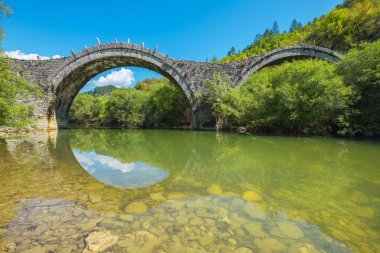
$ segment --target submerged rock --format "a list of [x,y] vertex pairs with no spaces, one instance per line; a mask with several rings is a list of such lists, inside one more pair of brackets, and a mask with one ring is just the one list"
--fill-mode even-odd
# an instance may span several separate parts
[[257,192],[253,191],[247,191],[243,193],[243,199],[255,202],[263,200],[262,199],[262,197]]
[[168,248],[167,249],[168,253],[174,253],[181,252],[182,250],[182,246],[180,242],[178,241],[174,241],[176,242],[171,242],[168,244]]
[[265,210],[264,212],[260,207],[255,204],[248,202],[244,207],[244,209],[243,209],[251,218],[261,220],[265,220],[266,216]]
[[268,235],[262,231],[261,224],[259,223],[248,223],[243,225],[244,229],[251,235],[249,236],[264,238],[262,237],[267,237]]
[[373,218],[374,216],[374,210],[372,208],[368,207],[362,207],[357,210],[357,215],[358,215],[365,218]]
[[150,193],[150,198],[154,201],[166,201],[166,199],[163,195],[163,192],[160,192],[156,193]]
[[272,238],[268,238],[262,239],[256,238],[254,241],[254,243],[259,250],[259,252],[282,252],[287,248],[286,245],[279,241]]
[[147,206],[142,202],[134,202],[130,204],[125,208],[125,212],[130,213],[145,213],[147,210]]
[[107,232],[93,232],[90,234],[88,236],[85,240],[87,245],[83,253],[94,253],[101,252],[115,245],[118,240],[118,236],[111,235],[110,231],[105,231]]
[[253,251],[248,248],[242,247],[239,248],[232,252],[237,253],[253,253]]
[[58,245],[56,244],[52,245],[49,245],[33,247],[27,250],[22,251],[22,253],[44,253],[53,251],[53,252],[57,249]]
[[122,214],[124,215],[120,215],[120,219],[128,222],[132,222],[134,220],[134,216],[129,214]]
[[280,231],[283,236],[294,239],[299,239],[304,237],[304,234],[302,230],[294,224],[290,222],[277,222],[277,226],[279,231]]
[[209,188],[208,186],[207,192],[212,195],[219,195],[223,193],[223,192],[219,185],[215,184],[211,185]]

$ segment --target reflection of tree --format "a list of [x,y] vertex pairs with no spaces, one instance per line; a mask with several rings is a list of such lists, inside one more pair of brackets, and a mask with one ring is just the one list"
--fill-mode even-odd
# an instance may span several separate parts
[[[331,140],[323,140],[308,138],[265,137],[238,136],[224,133],[223,138],[216,139],[214,133],[190,133],[178,131],[152,131],[86,130],[78,130],[70,132],[70,143],[73,149],[79,149],[83,151],[94,151],[99,154],[111,156],[125,163],[139,161],[172,171],[180,171],[182,176],[189,177],[205,185],[216,183],[235,191],[241,180],[258,186],[268,193],[278,190],[287,190],[301,195],[306,192],[299,189],[312,189],[317,192],[326,191],[330,194],[339,193],[341,188],[347,186],[350,182],[347,173],[352,167],[353,161],[349,159],[347,146],[356,146],[345,143],[341,143]],[[192,167],[189,169],[189,160],[191,160]]]
[[[56,145],[49,145],[46,140],[32,139],[9,141],[0,143],[1,162],[0,167],[0,199],[7,214],[0,221],[2,225],[9,219],[15,204],[21,199],[38,198],[48,198],[65,199],[79,203],[87,208],[103,212],[122,212],[128,202],[140,200],[155,206],[156,202],[150,202],[149,194],[153,192],[163,192],[164,197],[171,192],[181,192],[188,196],[208,194],[206,188],[212,184],[218,184],[224,192],[231,191],[241,195],[244,191],[253,190],[258,191],[263,198],[263,206],[286,212],[290,215],[301,216],[314,224],[329,231],[335,226],[338,218],[349,224],[357,221],[362,229],[368,229],[371,225],[358,219],[355,210],[360,206],[344,198],[356,190],[374,197],[376,193],[376,187],[364,183],[373,178],[379,178],[377,160],[379,147],[377,143],[373,143],[322,138],[268,137],[243,136],[225,133],[218,139],[213,132],[160,131],[156,130],[137,131],[105,130],[75,130],[73,131],[59,131]],[[106,186],[90,176],[80,165],[71,152],[73,148],[83,151],[94,151],[99,154],[110,156],[125,163],[139,161],[167,170],[171,177],[159,184],[142,189],[128,190]],[[363,199],[364,204],[376,209],[373,203]],[[328,216],[321,216],[320,212],[328,210]]]

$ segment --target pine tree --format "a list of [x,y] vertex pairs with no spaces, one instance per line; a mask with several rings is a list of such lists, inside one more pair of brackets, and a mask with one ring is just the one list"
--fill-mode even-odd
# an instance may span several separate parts
[[272,31],[268,29],[266,29],[263,35],[263,37],[268,37],[273,35]]
[[301,22],[297,22],[296,18],[295,20],[294,18],[293,20],[290,27],[289,32],[293,32],[297,30],[302,28],[302,24]]
[[271,32],[273,35],[277,35],[280,34],[279,26],[277,22],[278,21],[275,21],[272,27]]
[[262,35],[258,33],[259,34],[256,34],[255,38],[253,43],[255,44],[256,43],[263,37]]
[[236,54],[236,50],[233,46],[228,53],[228,57],[229,56]]

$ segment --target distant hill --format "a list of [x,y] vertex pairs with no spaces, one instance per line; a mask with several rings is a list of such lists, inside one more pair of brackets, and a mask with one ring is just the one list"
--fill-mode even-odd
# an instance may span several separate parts
[[85,94],[89,94],[95,96],[99,96],[106,95],[117,89],[118,88],[112,85],[106,85],[108,86],[97,87],[93,90],[86,92],[85,93]]
[[[304,25],[294,19],[291,26],[288,31],[280,32],[278,22],[274,23],[271,29],[267,29],[261,34],[257,34],[252,43],[241,51],[237,51],[233,46],[226,57],[219,61],[223,62],[239,61],[251,56],[259,55],[282,46],[288,46],[297,44],[301,42],[309,44],[314,44],[335,50],[343,53],[347,51],[355,45],[362,42],[369,42],[374,41],[380,38],[380,0],[345,0],[343,4],[339,5],[328,13]],[[219,62],[214,56],[213,62]]]
[[154,86],[159,85],[165,83],[170,83],[170,81],[166,78],[149,78],[151,79],[146,79],[137,83],[135,87],[135,89],[139,90],[143,90],[146,91],[151,90]]

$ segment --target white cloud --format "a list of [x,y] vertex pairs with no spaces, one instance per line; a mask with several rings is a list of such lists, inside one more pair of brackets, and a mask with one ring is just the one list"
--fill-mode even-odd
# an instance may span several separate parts
[[[30,53],[32,54],[27,54],[23,52],[20,50],[15,50],[13,51],[5,51],[5,55],[11,58],[17,59],[30,60],[37,60],[38,55],[39,56],[41,60],[46,60],[50,59],[50,57],[44,56],[42,56],[38,54]],[[51,59],[55,59],[62,58],[62,56],[58,54],[54,55],[53,55]]]
[[37,60],[37,56],[39,56],[41,60],[43,60],[50,59],[50,58],[45,56],[41,56],[37,54],[26,54],[19,50],[16,50],[12,51],[5,51],[5,53],[8,57],[18,59],[33,60]]
[[124,68],[121,68],[121,69],[117,71],[113,71],[105,76],[101,76],[99,79],[91,81],[92,84],[97,87],[111,85],[121,88],[122,87],[126,88],[131,86],[131,84],[133,84],[135,80],[134,76],[134,72],[132,70]]
[[58,54],[54,55],[53,54],[52,59],[54,59],[62,58],[62,56]]

